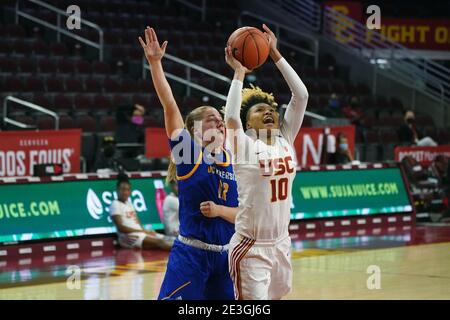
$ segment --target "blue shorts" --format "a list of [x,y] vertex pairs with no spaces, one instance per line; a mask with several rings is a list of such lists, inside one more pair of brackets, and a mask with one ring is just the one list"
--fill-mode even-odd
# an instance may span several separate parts
[[228,263],[228,252],[216,252],[204,250],[192,247],[176,240],[170,253],[166,272],[158,298],[158,300],[164,300],[168,299],[173,300],[234,300],[234,293],[233,284],[229,274]]

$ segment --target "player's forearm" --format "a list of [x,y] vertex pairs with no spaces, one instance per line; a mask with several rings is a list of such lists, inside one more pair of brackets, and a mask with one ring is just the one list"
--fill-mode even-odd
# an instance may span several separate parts
[[158,61],[151,64],[151,73],[152,79],[156,92],[164,110],[164,114],[166,130],[169,137],[171,136],[173,131],[184,127],[184,122],[174,97],[170,86],[165,76],[161,61]]
[[277,67],[283,76],[289,87],[291,91],[293,96],[305,102],[305,107],[309,95],[306,87],[299,76],[296,72],[284,58],[283,59],[280,54],[280,59],[276,63]]
[[236,216],[238,211],[238,207],[233,207],[219,206],[218,212],[220,217],[225,220],[229,222],[234,224],[235,222]]
[[235,72],[235,77],[232,82],[229,91],[227,98],[225,109],[225,120],[227,128],[235,129],[237,128],[241,128],[242,124],[240,118],[240,111],[242,99],[242,95],[243,79],[244,75],[238,74],[237,76],[238,71]]
[[282,56],[278,50],[279,49],[273,49],[275,50],[270,50],[270,56],[272,60],[273,60],[275,64],[276,63],[282,58]]

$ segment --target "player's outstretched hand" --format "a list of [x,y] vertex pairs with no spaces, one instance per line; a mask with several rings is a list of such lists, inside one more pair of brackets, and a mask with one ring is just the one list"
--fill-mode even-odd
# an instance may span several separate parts
[[235,71],[241,70],[245,72],[246,73],[251,73],[252,71],[243,66],[240,61],[239,61],[233,56],[231,47],[229,46],[228,45],[225,49],[225,60],[228,65]]
[[263,28],[265,32],[264,33],[268,40],[269,44],[270,51],[269,53],[273,61],[276,62],[282,57],[280,53],[277,48],[277,38],[275,35],[266,24],[263,24],[262,27]]
[[265,32],[264,33],[266,36],[268,40],[270,49],[272,51],[277,49],[277,39],[275,35],[266,24],[263,24],[262,26]]
[[145,30],[145,41],[139,36],[139,41],[143,49],[147,60],[148,60],[149,64],[153,62],[160,61],[164,55],[168,42],[164,41],[162,45],[160,46],[155,30],[153,28],[147,27]]
[[217,205],[212,201],[205,201],[207,202],[202,202],[200,205],[200,210],[202,214],[206,217],[211,218],[219,217],[219,206]]

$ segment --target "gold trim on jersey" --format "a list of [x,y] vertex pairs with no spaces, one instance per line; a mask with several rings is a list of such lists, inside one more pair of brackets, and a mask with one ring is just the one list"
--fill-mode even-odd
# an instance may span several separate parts
[[191,281],[189,281],[187,282],[176,289],[169,295],[161,299],[162,300],[166,300],[170,298],[176,293],[180,290],[187,286],[187,285],[191,284]]
[[185,180],[191,177],[195,172],[198,168],[201,162],[202,162],[203,153],[200,149],[199,155],[196,162],[195,166],[192,169],[188,174],[182,176],[178,176],[177,174],[176,178],[178,180]]
[[227,162],[223,163],[216,162],[217,165],[223,167],[227,167],[229,166],[231,161],[231,157],[227,151],[223,147],[222,149],[225,154],[226,161]]

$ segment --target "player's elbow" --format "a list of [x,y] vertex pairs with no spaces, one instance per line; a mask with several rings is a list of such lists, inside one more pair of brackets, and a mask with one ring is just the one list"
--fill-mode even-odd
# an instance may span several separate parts
[[239,128],[240,124],[240,120],[233,117],[226,117],[225,120],[225,124],[227,128],[231,129],[235,129]]

